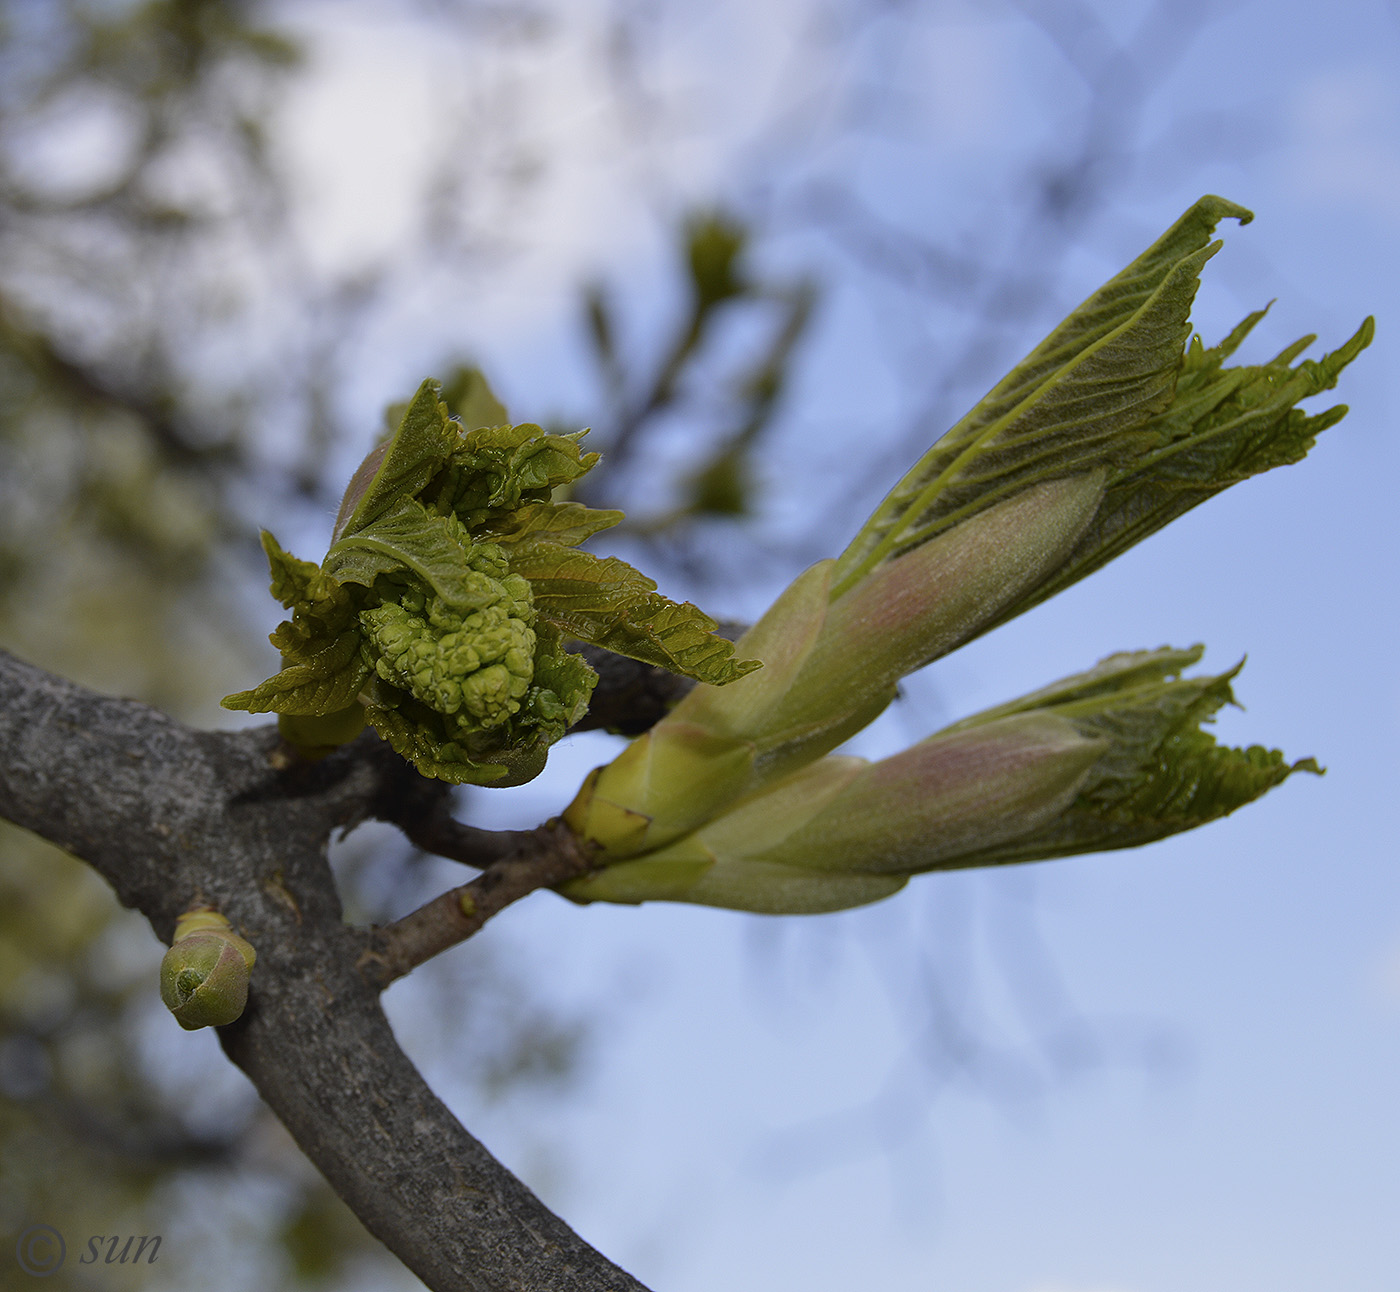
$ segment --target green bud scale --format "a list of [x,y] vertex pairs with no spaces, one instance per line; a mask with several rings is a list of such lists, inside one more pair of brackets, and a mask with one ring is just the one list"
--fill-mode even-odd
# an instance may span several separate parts
[[183,914],[177,922],[174,939],[161,964],[160,975],[161,998],[182,1027],[188,1030],[225,1025],[241,1017],[246,1005],[250,976],[257,956],[253,946],[234,932],[228,920],[210,907],[199,907]]

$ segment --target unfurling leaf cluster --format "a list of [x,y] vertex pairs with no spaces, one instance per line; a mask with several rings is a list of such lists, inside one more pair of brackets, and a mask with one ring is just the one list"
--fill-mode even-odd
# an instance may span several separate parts
[[1253,219],[1246,209],[1208,195],[1123,271],[1086,300],[913,466],[839,556],[801,574],[738,645],[764,661],[764,671],[722,691],[697,686],[673,712],[587,780],[564,817],[600,865],[562,890],[578,900],[684,900],[772,913],[832,910],[882,898],[922,871],[1047,858],[1141,844],[1221,817],[1315,762],[1287,763],[1278,751],[1219,747],[1202,726],[1230,696],[1231,673],[1202,679],[1178,676],[1201,652],[1164,650],[1110,656],[1093,669],[945,730],[874,765],[832,752],[891,703],[900,679],[1071,585],[1213,494],[1266,469],[1300,460],[1345,406],[1305,415],[1296,403],[1327,389],[1373,337],[1372,319],[1323,360],[1294,362],[1315,338],[1305,337],[1262,366],[1224,366],[1264,312],[1254,313],[1212,349],[1191,336],[1189,316],[1202,268],[1221,246],[1210,239],[1222,218]]
[[256,688],[225,698],[226,708],[280,713],[285,736],[308,752],[343,743],[368,723],[423,774],[458,783],[515,785],[539,774],[550,746],[585,713],[596,676],[583,659],[564,648],[567,638],[588,642],[714,685],[724,685],[759,666],[733,659],[733,645],[714,635],[714,621],[693,606],[661,597],[654,582],[618,558],[598,558],[577,545],[617,522],[622,514],[554,500],[554,491],[581,478],[599,459],[581,448],[582,434],[553,435],[532,424],[512,425],[480,378],[457,391],[466,421],[453,418],[436,382],[423,382],[391,440],[371,452],[350,482],[321,566],[292,557],[264,532],[273,595],[293,613],[272,635],[284,668]]

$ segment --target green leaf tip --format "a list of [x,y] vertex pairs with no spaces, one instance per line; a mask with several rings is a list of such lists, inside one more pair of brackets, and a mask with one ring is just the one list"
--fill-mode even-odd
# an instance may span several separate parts
[[715,635],[716,622],[690,603],[675,603],[657,593],[655,582],[618,558],[603,558],[561,546],[538,546],[520,555],[518,567],[530,581],[540,615],[569,636],[713,685],[726,685],[761,667],[758,660],[735,660],[733,644]]
[[1021,700],[967,720],[950,730],[961,730],[1031,711],[1051,713],[1070,722],[1083,737],[1105,742],[1105,750],[1055,827],[1024,840],[969,855],[964,864],[973,865],[1064,856],[1085,852],[1133,847],[1225,817],[1300,771],[1322,774],[1312,757],[1288,763],[1281,751],[1255,746],[1236,748],[1219,745],[1205,727],[1223,705],[1235,703],[1231,684],[1244,662],[1220,675],[1189,678],[1181,673],[1201,658],[1202,646],[1188,649],[1125,653],[1107,657],[1091,670],[1063,680]]
[[284,668],[256,688],[224,698],[225,708],[281,714],[284,739],[312,758],[369,725],[424,774],[457,783],[516,785],[541,771],[549,748],[585,713],[596,677],[583,659],[563,649],[566,634],[720,686],[759,665],[733,659],[733,645],[713,634],[714,622],[692,605],[670,602],[647,577],[616,558],[599,559],[577,545],[621,519],[621,514],[554,500],[554,490],[572,484],[600,460],[582,448],[583,432],[564,435],[502,421],[504,409],[476,370],[459,370],[447,393],[473,425],[454,419],[438,382],[425,381],[403,409],[394,436],[371,451],[352,478],[334,525],[331,547],[320,567],[290,556],[265,532],[272,592],[293,614],[272,635]]
[[1318,361],[1293,362],[1313,338],[1289,348],[1267,364],[1241,368],[1223,367],[1264,312],[1253,313],[1220,344],[1209,349],[1190,333],[1188,319],[1203,265],[1222,245],[1211,240],[1217,223],[1228,217],[1248,224],[1252,213],[1219,197],[1204,197],[1132,264],[1086,300],[927,453],[892,491],[838,560],[831,595],[839,598],[885,563],[1038,483],[1103,470],[1105,489],[1096,513],[1055,571],[979,627],[984,632],[1070,585],[1214,493],[1263,470],[1301,459],[1319,433],[1344,415],[1344,406],[1309,417],[1294,409],[1297,402],[1328,388],[1374,334],[1370,318],[1340,349]]

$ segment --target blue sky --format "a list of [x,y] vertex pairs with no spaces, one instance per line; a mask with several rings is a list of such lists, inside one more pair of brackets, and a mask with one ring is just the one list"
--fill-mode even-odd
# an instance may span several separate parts
[[[1353,408],[1306,461],[1213,500],[1081,585],[915,678],[865,749],[884,753],[924,734],[946,718],[1010,698],[1120,649],[1204,641],[1216,671],[1249,654],[1236,688],[1248,711],[1223,714],[1218,734],[1328,765],[1218,825],[1146,849],[1012,869],[920,878],[890,902],[850,914],[788,922],[661,905],[580,910],[544,894],[502,916],[488,934],[534,968],[543,993],[604,1019],[591,1078],[532,1126],[458,1103],[467,1121],[592,1241],[659,1290],[880,1288],[893,1292],[1303,1292],[1392,1290],[1400,1267],[1400,684],[1396,651],[1395,320],[1400,258],[1400,12],[1380,2],[1179,6],[1197,34],[1146,107],[1138,151],[1101,212],[1056,267],[1055,299],[1072,306],[1201,195],[1213,190],[1256,210],[1247,228],[1229,224],[1198,301],[1197,322],[1210,341],[1259,304],[1278,297],[1245,358],[1314,331],[1338,345],[1368,312],[1379,316],[1376,343],[1344,377],[1341,398]],[[470,300],[443,307],[407,286],[351,394],[374,406],[411,386],[447,344],[466,345],[488,362],[519,416],[588,407],[574,340],[576,286],[584,272],[627,273],[641,318],[666,308],[665,247],[659,229],[688,201],[725,199],[765,205],[782,231],[767,253],[776,269],[812,261],[832,286],[778,450],[848,424],[907,424],[956,324],[953,314],[850,267],[785,216],[768,180],[842,176],[886,219],[936,238],[978,239],[977,213],[1004,207],[1019,175],[1054,160],[1087,101],[1066,57],[1012,5],[928,5],[841,41],[815,36],[815,7],[796,2],[664,11],[647,64],[655,113],[629,125],[592,78],[601,9],[561,9],[561,35],[513,69],[473,66],[479,88],[527,82],[518,135],[555,161],[517,210],[510,253],[482,270]],[[413,24],[341,19],[324,45],[298,144],[324,168],[306,218],[330,264],[393,244],[397,215],[341,152],[373,158],[387,106],[350,117],[346,86],[378,67],[385,101],[412,123],[452,53],[425,47]],[[528,825],[558,810],[580,774],[610,754],[605,738],[574,742],[530,788],[471,800],[479,820]],[[408,1043],[450,1099],[452,1073],[434,1053],[431,1019],[409,985],[387,1001]],[[880,119],[850,130],[864,72],[881,78]],[[1090,6],[1121,31],[1145,6]],[[863,451],[858,442],[823,441],[838,463]],[[988,219],[992,252],[1006,251],[1008,229]],[[1054,320],[1028,322],[1017,356]]]

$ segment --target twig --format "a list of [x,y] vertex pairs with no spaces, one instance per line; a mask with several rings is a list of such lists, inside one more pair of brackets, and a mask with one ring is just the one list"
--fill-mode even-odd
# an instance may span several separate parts
[[586,873],[592,863],[574,835],[564,825],[553,822],[530,832],[522,832],[524,841],[513,854],[490,865],[478,878],[444,893],[403,918],[371,932],[370,943],[359,959],[360,972],[380,991],[421,964],[475,934],[490,918],[516,901],[543,887],[550,887]]
[[383,778],[380,789],[364,813],[397,826],[411,842],[424,851],[482,869],[511,855],[534,839],[533,831],[492,831],[465,824],[452,817],[452,786],[423,777],[384,745],[375,748]]

